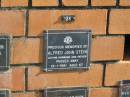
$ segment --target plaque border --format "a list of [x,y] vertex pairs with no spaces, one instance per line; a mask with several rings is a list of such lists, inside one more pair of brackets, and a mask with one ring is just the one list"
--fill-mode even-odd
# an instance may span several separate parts
[[[74,71],[78,70],[89,69],[90,68],[90,56],[91,48],[92,34],[91,30],[47,30],[46,32],[45,30],[43,37],[44,37],[44,41],[47,41],[45,42],[46,44],[45,45],[47,46],[44,46],[44,51],[43,49],[44,53],[43,55],[45,55],[42,57],[46,57],[44,59],[44,64],[43,69],[45,72],[49,72],[62,71]],[[66,68],[48,68],[47,65],[48,60],[47,62],[48,58],[47,60],[48,57],[48,54],[45,52],[48,52],[48,47],[47,49],[48,45],[48,35],[51,34],[66,34],[70,33],[71,31],[71,34],[74,33],[78,34],[83,33],[87,33],[88,35],[88,46],[89,44],[88,49],[88,53],[87,57],[88,55],[87,60],[86,67],[80,67]],[[61,32],[62,33],[57,33],[57,32]],[[88,63],[89,65],[87,65]]]
[[[10,89],[1,89],[0,87],[0,91],[4,91],[5,92],[5,97],[7,97],[6,94],[7,96],[7,91],[8,93],[8,97],[9,97],[10,97],[11,93]],[[0,93],[0,94],[4,94],[4,93]]]
[[[0,66],[0,72],[7,71],[9,70],[10,66],[10,47],[11,49],[10,45],[11,41],[11,36],[7,35],[0,35],[0,40],[5,39],[6,41],[6,65],[4,66]],[[5,68],[4,70],[2,69]],[[8,49],[7,47],[8,45]],[[8,42],[9,42],[9,43],[8,44]],[[8,61],[9,61],[9,62],[8,63]]]
[[[44,97],[47,97],[47,92],[49,91],[50,92],[63,91],[73,91],[84,90],[85,92],[85,97],[89,97],[90,93],[90,88],[84,87],[63,87],[59,88],[49,88],[45,89],[43,93]],[[88,91],[88,95],[87,93]],[[55,90],[54,91],[54,89],[55,89]]]

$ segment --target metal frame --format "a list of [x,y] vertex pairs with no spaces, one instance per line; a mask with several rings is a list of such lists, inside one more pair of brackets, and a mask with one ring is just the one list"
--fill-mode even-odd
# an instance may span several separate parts
[[[92,34],[91,30],[49,30],[45,32],[44,35],[44,41],[46,41],[46,45],[45,43],[46,46],[44,46],[44,52],[45,60],[44,58],[45,63],[43,67],[44,69],[43,70],[47,72],[50,71],[72,71],[76,70],[89,69],[90,67],[90,56],[91,46]],[[86,67],[80,67],[66,68],[48,68],[47,65],[48,57],[48,53],[46,56],[46,52],[48,52],[48,47],[47,49],[48,45],[48,35],[51,34],[70,34],[68,33],[72,34],[75,33],[73,34],[87,33],[88,35],[89,36],[85,39],[88,39],[88,48],[89,46],[88,51],[87,58],[88,58],[87,60],[88,64],[87,62]]]

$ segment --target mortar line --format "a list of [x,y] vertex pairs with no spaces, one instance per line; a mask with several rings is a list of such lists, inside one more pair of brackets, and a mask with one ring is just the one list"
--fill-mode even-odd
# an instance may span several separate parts
[[106,69],[106,64],[103,64],[103,73],[102,84],[103,88],[105,85],[105,81]]
[[28,67],[26,67],[25,70],[25,91],[28,91]]
[[120,0],[116,0],[116,6],[118,9],[120,1]]
[[28,7],[31,8],[32,6],[32,0],[29,0],[28,3]]
[[77,9],[82,10],[83,10],[87,9],[85,10],[90,9],[92,10],[97,9],[130,9],[130,6],[90,6],[92,7],[88,6],[84,7],[85,6],[79,6],[81,7],[76,6],[66,7],[64,6],[60,7],[56,6],[58,7],[53,6],[49,6],[47,7],[29,7],[31,8],[27,7],[1,7],[0,10],[79,10]]
[[26,13],[25,26],[25,37],[28,37],[29,25],[29,10],[27,10]]
[[107,18],[106,29],[106,33],[108,36],[109,32],[110,22],[110,14],[111,10],[109,9],[108,8],[107,14]]
[[58,4],[59,2],[58,7],[62,7],[63,5],[63,1],[62,0],[58,0]]
[[123,36],[125,37],[124,48],[123,60],[125,60],[126,53],[126,49],[127,45],[126,47],[127,43],[127,35]]
[[1,6],[2,0],[0,0],[0,8]]
[[91,1],[92,0],[88,0],[88,6],[91,7],[92,6]]

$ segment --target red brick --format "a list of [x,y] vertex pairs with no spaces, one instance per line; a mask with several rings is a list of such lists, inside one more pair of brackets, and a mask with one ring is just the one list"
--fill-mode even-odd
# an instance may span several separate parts
[[100,37],[98,36],[94,38],[93,38],[92,42],[91,59],[93,61],[104,61],[117,60],[121,60],[123,59],[124,51],[124,42],[125,40],[123,36],[100,36]]
[[1,21],[0,28],[0,33],[8,34],[14,36],[23,36],[25,32],[24,29],[25,23],[24,18],[25,20],[25,11],[12,10],[8,11],[10,10],[1,10],[0,13],[0,23]]
[[[106,34],[106,24],[107,10],[30,10],[29,15],[29,36],[42,36],[43,32],[44,31],[50,29],[91,29],[94,35],[95,34]],[[76,19],[74,22],[70,23],[63,23],[60,18],[60,17],[64,15],[75,15]]]
[[130,10],[128,9],[118,9],[120,10],[115,9],[117,10],[112,10],[110,16],[110,22],[109,33],[112,34],[130,34],[130,18],[129,20],[130,14]]
[[119,85],[119,81],[124,80],[130,80],[130,62],[128,61],[124,61],[122,62],[112,63],[108,63],[106,67],[105,83],[105,86],[115,86]]
[[10,7],[23,6],[28,6],[28,0],[1,0],[1,6],[4,7]]
[[25,70],[23,67],[18,67],[14,68],[16,67],[12,67],[10,70],[4,73],[0,73],[0,80],[1,78],[0,83],[0,88],[4,88],[11,89],[13,91],[20,91],[25,89],[25,83],[24,82],[25,78],[24,74]]
[[88,0],[64,0],[62,1],[64,6],[87,6],[88,4]]
[[102,88],[93,88],[91,89],[90,87],[90,97],[118,97],[118,89],[116,88],[106,88],[100,87]]
[[81,71],[77,72],[79,71],[73,72],[69,72],[53,73],[55,72],[51,73],[47,73],[40,70],[42,69],[39,67],[29,67],[28,70],[28,89],[31,90],[36,90],[43,89],[49,87],[53,88],[54,87],[65,87],[69,86],[67,87],[76,86],[89,86],[87,87],[101,86],[102,82],[103,66],[100,64],[94,64],[90,67],[92,68],[88,71],[84,71],[80,72]]
[[23,67],[18,67],[20,68],[13,67],[12,70],[12,78],[11,76],[12,80],[12,90],[16,90],[16,91],[20,90],[24,90],[25,88],[25,68]]
[[42,97],[40,93],[30,92],[22,92],[20,93],[13,93],[12,92],[11,97]]
[[32,6],[58,6],[58,0],[32,0]]
[[91,3],[92,1],[92,6],[115,6],[116,4],[116,0],[92,0]]
[[130,0],[120,0],[120,6],[130,6]]
[[40,39],[38,38],[26,38],[28,39],[20,38],[15,38],[14,40],[13,38],[12,45],[12,51],[10,52],[12,52],[11,56],[12,54],[11,64],[18,64],[33,63],[42,63],[42,53],[41,55],[42,51],[42,44]]

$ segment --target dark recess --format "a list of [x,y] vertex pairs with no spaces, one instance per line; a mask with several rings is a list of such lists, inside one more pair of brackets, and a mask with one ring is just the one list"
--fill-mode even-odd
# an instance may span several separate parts
[[125,43],[124,56],[124,60],[130,60],[130,35],[126,35],[125,38]]

